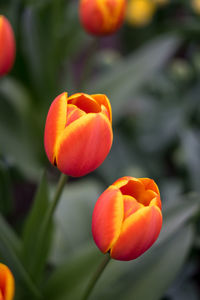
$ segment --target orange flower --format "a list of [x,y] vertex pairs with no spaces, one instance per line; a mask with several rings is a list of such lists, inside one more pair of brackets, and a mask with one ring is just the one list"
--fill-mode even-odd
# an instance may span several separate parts
[[8,73],[12,67],[14,62],[15,56],[15,42],[14,33],[12,28],[9,22],[5,16],[0,15],[0,76],[2,76]]
[[110,252],[111,257],[118,260],[128,261],[136,258],[149,249],[156,240],[160,232],[162,224],[161,201],[158,187],[152,179],[144,178],[122,177],[110,186],[104,192],[99,198],[94,209],[92,221],[92,233],[96,244],[103,253]]
[[71,176],[77,177],[82,176],[96,169],[104,161],[110,150],[112,143],[113,136],[111,124],[112,120],[112,116],[110,103],[108,99],[105,95],[90,95],[82,93],[75,94],[68,98],[67,93],[61,93],[53,102],[49,110],[46,122],[44,141],[46,153],[50,161],[53,165],[57,166],[60,171]]
[[86,31],[92,34],[97,35],[108,35],[113,33],[119,29],[123,22],[125,12],[126,0],[80,0],[80,11],[79,9],[80,16],[80,20],[82,24]]
[[12,300],[14,296],[14,292],[15,288],[14,278],[9,268],[5,265],[1,263],[0,264],[0,300]]

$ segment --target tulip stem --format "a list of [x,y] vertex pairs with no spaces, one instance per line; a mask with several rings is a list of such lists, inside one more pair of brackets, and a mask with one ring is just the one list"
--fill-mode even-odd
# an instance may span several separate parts
[[87,300],[89,297],[93,289],[101,275],[109,262],[111,258],[110,257],[109,253],[105,255],[104,259],[98,267],[96,271],[91,279],[87,288],[82,299],[83,300]]
[[60,176],[60,177],[55,193],[54,197],[50,205],[49,210],[47,213],[46,218],[44,223],[44,227],[47,228],[52,218],[54,212],[56,208],[58,203],[64,187],[65,183],[67,182],[68,176],[62,173]]

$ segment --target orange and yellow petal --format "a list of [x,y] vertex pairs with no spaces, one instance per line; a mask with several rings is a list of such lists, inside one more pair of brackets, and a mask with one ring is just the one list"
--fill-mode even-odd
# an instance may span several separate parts
[[136,199],[128,195],[124,195],[126,196],[123,196],[124,208],[124,220],[130,216],[130,215],[134,213],[138,210],[144,206],[136,200]]
[[114,33],[121,26],[124,19],[126,0],[80,0],[80,19],[83,26],[88,32],[97,35],[105,35]]
[[70,124],[65,129],[62,134],[59,138],[57,142],[58,145],[56,153],[56,160],[58,169],[62,172],[71,176],[76,177],[83,176],[96,169],[105,159],[110,150],[112,144],[113,136],[112,129],[108,118],[101,113],[90,113],[83,116]]
[[121,229],[123,219],[124,215],[123,210],[123,198],[121,192],[116,187],[110,186],[99,198],[96,203],[93,214],[92,221],[92,232],[94,240],[99,249],[105,254],[112,246],[119,236]]
[[100,106],[95,99],[90,96],[90,95],[83,93],[78,93],[73,95],[68,98],[68,103],[76,106],[80,109],[87,113],[98,113],[101,111],[101,107]]
[[15,288],[14,278],[9,268],[5,265],[1,263],[0,264],[0,299],[5,300],[12,300],[14,296],[14,292]]
[[67,116],[67,93],[62,93],[62,94],[55,98],[50,107],[47,117],[45,126],[44,141],[45,150],[50,162],[53,164],[55,163],[55,155],[57,147],[57,144],[58,138],[63,131],[65,127]]
[[158,194],[160,194],[158,187],[154,180],[147,178],[139,178],[139,179],[144,185],[146,190],[151,190]]
[[106,95],[102,94],[95,94],[90,96],[94,99],[95,99],[95,100],[101,107],[102,105],[106,108],[108,115],[109,119],[112,123],[112,112],[110,102]]
[[86,115],[86,113],[82,110],[78,108],[74,105],[72,104],[68,104],[67,107],[67,121],[65,125],[65,127],[69,125],[71,123],[78,119],[84,115]]
[[112,248],[110,253],[111,257],[118,260],[127,261],[135,259],[149,249],[156,240],[160,232],[162,225],[162,215],[160,209],[155,206],[145,207],[140,209],[135,213],[128,217],[123,223],[120,235],[118,239],[114,244]]
[[87,32],[96,35],[102,35],[103,21],[103,17],[101,12],[96,4],[96,1],[86,0],[81,0],[80,3],[79,13],[80,15],[80,20],[83,26]]
[[9,22],[5,16],[0,15],[0,76],[2,76],[8,73],[12,67],[14,63],[16,50],[15,47],[15,39],[13,30]]

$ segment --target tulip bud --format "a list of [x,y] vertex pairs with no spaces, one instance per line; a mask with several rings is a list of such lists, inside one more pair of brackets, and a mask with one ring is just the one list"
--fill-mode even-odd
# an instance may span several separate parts
[[162,224],[161,202],[158,188],[153,180],[146,178],[141,178],[137,179],[132,177],[122,177],[106,189],[97,201],[94,210],[92,220],[92,232],[94,240],[99,249],[104,253],[110,252],[111,258],[118,260],[127,261],[135,259],[149,249],[156,240],[160,232]]
[[76,177],[85,175],[99,167],[109,153],[112,143],[113,136],[111,124],[112,120],[112,116],[110,103],[107,97],[101,94],[91,95],[80,93],[75,94],[68,98],[67,93],[63,93],[56,98],[52,103],[48,113],[45,129],[44,143],[47,156],[52,164],[58,167],[59,170],[65,174]]
[[8,73],[12,67],[14,62],[15,56],[15,42],[14,33],[12,28],[9,22],[5,16],[0,15],[0,76],[2,76]]
[[1,263],[0,264],[0,300],[12,300],[14,297],[14,293],[15,287],[14,278],[9,268],[5,265]]
[[127,22],[130,24],[134,26],[143,26],[148,25],[151,21],[153,17],[156,7],[155,3],[151,0],[129,0],[127,7],[126,18]]
[[125,12],[126,0],[80,0],[80,20],[82,24],[86,31],[94,35],[108,35],[113,33],[119,29],[123,22]]

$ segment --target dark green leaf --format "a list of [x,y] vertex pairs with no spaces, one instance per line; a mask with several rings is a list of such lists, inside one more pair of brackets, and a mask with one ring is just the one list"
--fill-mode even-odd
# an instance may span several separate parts
[[[44,267],[49,250],[49,246],[52,228],[50,227],[44,238],[41,241],[40,236],[40,231],[42,223],[44,219],[45,214],[49,207],[48,192],[47,184],[46,180],[46,176],[43,174],[42,178],[35,197],[32,208],[28,217],[24,228],[23,237],[23,241],[22,258],[25,266],[32,276],[38,280],[39,280]],[[37,265],[36,262],[39,255],[39,260]]]

